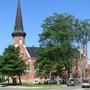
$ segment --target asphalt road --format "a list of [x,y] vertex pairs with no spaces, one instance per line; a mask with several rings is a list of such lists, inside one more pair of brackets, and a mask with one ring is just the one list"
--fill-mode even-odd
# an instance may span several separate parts
[[85,90],[79,87],[67,87],[55,88],[28,88],[16,87],[0,87],[0,90]]

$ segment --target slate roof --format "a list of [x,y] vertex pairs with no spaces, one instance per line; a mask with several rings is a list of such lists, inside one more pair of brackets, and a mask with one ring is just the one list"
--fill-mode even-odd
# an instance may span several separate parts
[[37,54],[38,47],[26,47],[27,50],[29,54],[32,58],[37,58],[38,52]]

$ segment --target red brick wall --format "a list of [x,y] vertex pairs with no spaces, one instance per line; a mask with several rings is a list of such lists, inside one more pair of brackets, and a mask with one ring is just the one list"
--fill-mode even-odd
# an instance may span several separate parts
[[35,71],[34,68],[34,64],[35,60],[32,60],[32,59],[29,54],[27,50],[26,49],[25,42],[25,38],[21,36],[15,36],[13,39],[14,45],[18,45],[20,47],[20,51],[22,55],[24,60],[25,60],[26,64],[28,64],[29,68],[28,66],[28,70],[27,68],[25,75],[24,73],[22,77],[21,75],[22,80],[33,80],[34,78]]
[[22,41],[22,43],[25,44],[25,38],[21,36],[15,36],[14,38],[13,36],[13,41],[14,45],[21,43],[20,42],[21,39]]

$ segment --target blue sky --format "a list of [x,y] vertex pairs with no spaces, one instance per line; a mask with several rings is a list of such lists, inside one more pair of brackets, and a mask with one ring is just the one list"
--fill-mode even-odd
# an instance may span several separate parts
[[[33,46],[31,45],[38,46],[39,46],[38,40],[39,40],[38,34],[42,32],[41,25],[44,19],[49,16],[53,15],[53,13],[58,12],[56,13],[61,13],[65,12],[73,15],[77,18],[82,19],[89,19],[90,17],[90,0],[21,0],[21,4],[22,14],[23,20],[24,30],[27,34],[26,39],[26,45],[29,46]],[[13,32],[14,28],[15,19],[16,15],[17,3],[18,0],[0,0],[0,53],[2,53],[5,47],[6,47],[10,44],[12,44],[13,40],[11,34]]]

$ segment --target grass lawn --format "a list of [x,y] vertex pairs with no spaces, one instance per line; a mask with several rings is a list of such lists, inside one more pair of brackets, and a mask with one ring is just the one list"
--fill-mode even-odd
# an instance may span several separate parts
[[86,88],[83,90],[90,90],[90,88]]
[[45,88],[49,87],[53,88],[64,87],[66,85],[62,84],[32,84],[24,83],[21,85],[18,86],[30,87],[39,87],[44,88],[47,87]]

